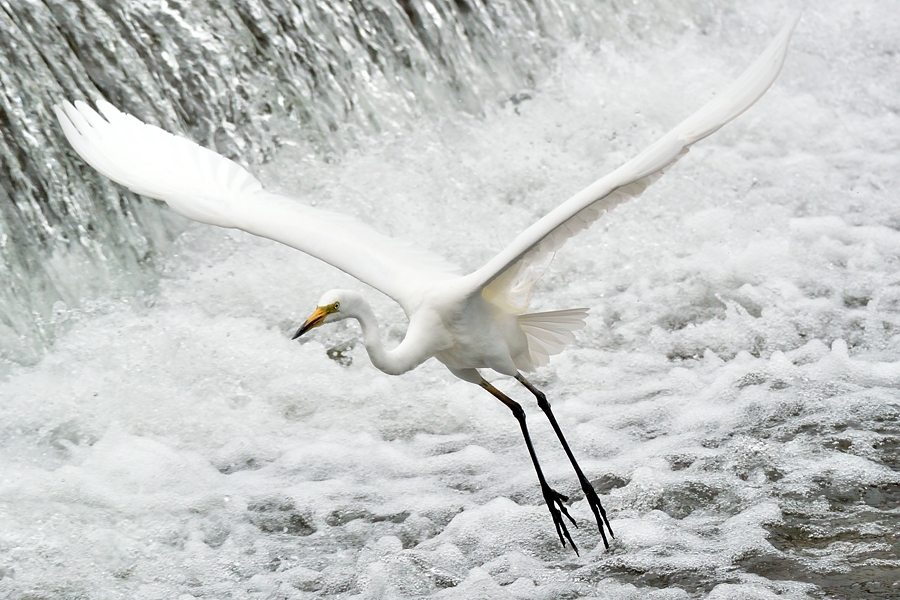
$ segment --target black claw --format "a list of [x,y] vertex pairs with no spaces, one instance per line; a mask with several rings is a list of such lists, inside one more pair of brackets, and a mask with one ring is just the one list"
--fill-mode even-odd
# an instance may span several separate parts
[[606,549],[609,549],[610,545],[604,530],[604,525],[612,538],[616,538],[607,518],[606,512],[603,507],[596,492],[590,482],[585,477],[580,477],[580,482],[586,498],[597,523],[598,529],[600,533]]
[[[560,512],[566,517],[567,517],[574,527],[578,528],[578,524],[574,519],[569,513],[566,507],[560,503],[559,508]],[[564,496],[560,495],[560,499],[564,502],[568,500],[568,498]]]
[[562,503],[568,500],[566,496],[557,492],[548,486],[542,486],[544,498],[549,510],[562,546],[565,547],[567,541],[571,546],[575,553],[580,556],[578,548],[571,536],[565,523],[564,516],[577,528],[578,526],[575,520],[569,513],[567,507]]

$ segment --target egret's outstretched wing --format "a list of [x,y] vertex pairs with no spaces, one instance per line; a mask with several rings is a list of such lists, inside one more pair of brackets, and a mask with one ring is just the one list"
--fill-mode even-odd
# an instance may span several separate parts
[[799,17],[794,19],[783,28],[762,54],[740,77],[713,100],[637,156],[610,174],[598,180],[562,204],[521,233],[518,237],[485,265],[469,276],[474,285],[486,286],[485,295],[490,298],[500,298],[509,292],[509,288],[515,286],[520,272],[532,262],[537,255],[556,251],[565,241],[588,227],[604,213],[631,198],[638,196],[669,167],[686,153],[691,144],[711,134],[753,105],[767,90],[777,77],[785,58],[790,39]]
[[404,305],[424,283],[456,276],[456,268],[440,258],[408,243],[381,234],[346,215],[313,208],[287,198],[266,192],[253,176],[234,162],[212,151],[120,112],[107,102],[99,99],[97,103],[103,117],[83,102],[56,107],[56,114],[72,146],[94,168],[137,193],[167,202],[177,212],[191,219],[219,226],[236,228],[283,243],[323,260],[381,291]]

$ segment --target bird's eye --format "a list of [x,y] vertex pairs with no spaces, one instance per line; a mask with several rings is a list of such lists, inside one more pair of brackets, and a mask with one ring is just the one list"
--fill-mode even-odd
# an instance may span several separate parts
[[333,306],[334,308],[334,310],[339,310],[340,306],[340,302],[335,302]]

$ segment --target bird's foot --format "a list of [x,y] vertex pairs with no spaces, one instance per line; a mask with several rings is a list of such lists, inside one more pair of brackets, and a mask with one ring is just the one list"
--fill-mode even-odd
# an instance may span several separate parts
[[568,518],[576,528],[577,524],[566,508],[564,502],[568,501],[568,497],[550,488],[549,485],[543,484],[542,487],[543,496],[553,519],[561,544],[565,547],[567,539],[577,556],[579,554],[578,549],[569,532],[567,526],[563,517]]
[[613,539],[615,537],[606,515],[606,512],[602,506],[598,495],[590,482],[582,474],[579,478],[585,497],[595,517],[605,548],[609,549],[610,545],[604,530],[604,525]]

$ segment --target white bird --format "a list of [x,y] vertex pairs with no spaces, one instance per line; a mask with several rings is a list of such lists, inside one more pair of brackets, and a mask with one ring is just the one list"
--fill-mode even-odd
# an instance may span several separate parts
[[286,244],[322,260],[386,294],[400,304],[410,322],[404,340],[390,351],[382,345],[377,320],[368,302],[356,291],[330,290],[322,296],[316,309],[297,332],[295,338],[315,327],[348,318],[356,319],[361,327],[366,350],[375,368],[399,376],[434,356],[457,377],[480,386],[509,406],[519,423],[560,541],[576,548],[562,516],[575,523],[564,504],[568,499],[550,487],[543,475],[529,435],[522,406],[489,384],[478,371],[487,368],[520,381],[538,400],[574,468],[607,549],[612,531],[596,492],[574,458],[544,394],[520,374],[541,366],[575,340],[573,332],[583,327],[587,308],[528,314],[514,300],[528,295],[535,280],[529,269],[538,257],[556,251],[566,240],[588,227],[605,212],[642,192],[688,151],[689,146],[714,132],[755,103],[773,83],[781,69],[798,15],[780,31],[758,59],[729,87],[632,160],[570,198],[528,228],[485,265],[466,276],[440,258],[379,233],[350,217],[311,207],[266,191],[252,175],[234,162],[192,142],[126,115],[101,99],[96,100],[102,116],[81,101],[56,107],[56,114],[69,141],[82,158],[101,173],[137,193],[167,202],[173,210],[191,219],[218,226],[236,228]]

